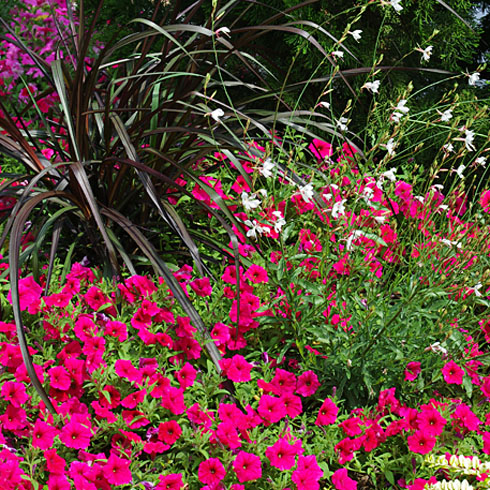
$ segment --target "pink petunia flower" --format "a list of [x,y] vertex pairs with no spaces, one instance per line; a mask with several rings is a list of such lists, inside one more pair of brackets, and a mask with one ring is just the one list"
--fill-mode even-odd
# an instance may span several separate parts
[[224,466],[218,458],[210,458],[201,462],[198,468],[198,478],[200,482],[210,485],[216,486],[220,481],[224,479],[226,472]]
[[197,374],[196,370],[190,363],[186,362],[180,370],[175,372],[175,376],[179,382],[180,386],[183,390],[193,385]]
[[196,294],[198,296],[203,297],[207,297],[212,295],[212,289],[209,278],[203,277],[204,278],[197,279],[189,283],[189,285]]
[[329,143],[319,139],[314,138],[308,147],[308,148],[315,156],[319,162],[320,162],[333,155],[333,146]]
[[104,472],[106,476],[107,481],[111,484],[116,485],[120,485],[129,484],[132,480],[132,474],[130,470],[130,461],[125,459],[120,458],[112,454],[111,455],[104,466]]
[[314,394],[321,385],[316,374],[310,370],[304,372],[298,377],[296,391],[298,394],[304,397],[311,396]]
[[257,410],[258,413],[267,424],[273,423],[277,422],[286,416],[286,410],[283,402],[281,399],[267,395],[262,395]]
[[251,377],[250,375],[252,367],[252,364],[248,363],[243,356],[239,355],[235,355],[230,359],[221,359],[219,363],[224,375],[226,375],[231,381],[236,382],[245,382],[250,381]]
[[58,430],[47,423],[40,419],[37,419],[34,425],[32,436],[32,446],[45,450],[51,449],[54,439],[58,432]]
[[155,490],[181,490],[184,486],[181,473],[172,473],[165,475],[160,475],[159,478],[160,482],[156,485]]
[[443,374],[444,380],[449,384],[454,384],[461,385],[463,381],[464,371],[461,367],[458,366],[455,362],[451,360],[447,363],[445,365],[441,370]]
[[416,361],[412,361],[414,362],[409,362],[406,367],[404,374],[405,374],[405,381],[414,381],[418,376],[421,371],[421,363]]
[[269,460],[271,465],[281,470],[289,470],[294,466],[296,457],[301,449],[296,444],[292,445],[285,438],[281,438],[273,445],[268,447],[265,452],[266,456]]
[[262,471],[261,462],[260,458],[254,454],[245,452],[246,451],[240,451],[237,456],[233,462],[233,468],[237,476],[238,480],[242,483],[248,481],[254,481],[260,479],[262,475]]
[[266,283],[269,281],[268,275],[266,270],[262,267],[255,264],[252,264],[245,273],[245,278],[255,284]]
[[337,490],[357,490],[357,481],[351,479],[348,475],[348,470],[345,468],[341,468],[336,470],[332,476],[332,482]]
[[480,197],[480,203],[485,213],[490,213],[490,190],[486,190],[484,191],[483,191]]
[[419,429],[425,433],[430,436],[437,436],[441,434],[447,421],[435,408],[430,407],[426,407],[419,413],[417,417],[417,421]]
[[292,474],[291,479],[296,484],[297,490],[315,490],[319,488],[319,479],[323,477],[323,470],[320,468],[314,455],[307,456],[299,456],[296,470]]
[[[34,280],[33,276],[28,276],[28,277],[20,279],[18,286],[20,307],[21,311],[28,309],[29,314],[35,314],[39,311],[40,305],[40,300],[42,292],[41,286]],[[10,290],[7,296],[7,300],[12,304],[12,298]]]
[[323,403],[319,410],[317,418],[315,422],[316,425],[329,425],[335,423],[339,409],[331,399],[327,398]]
[[75,449],[86,449],[90,446],[91,434],[90,430],[81,424],[77,422],[70,422],[61,429],[59,436],[60,441],[68,447]]
[[418,430],[412,435],[407,437],[408,446],[410,451],[420,454],[426,454],[430,452],[434,447],[436,442],[436,438],[427,434],[420,430]]
[[181,428],[177,421],[172,420],[161,423],[158,428],[158,438],[167,444],[172,445],[178,440],[182,433],[182,429]]
[[24,384],[16,382],[11,381],[7,381],[2,384],[1,391],[1,396],[7,401],[11,403],[14,407],[19,407],[26,402],[29,398],[26,391]]

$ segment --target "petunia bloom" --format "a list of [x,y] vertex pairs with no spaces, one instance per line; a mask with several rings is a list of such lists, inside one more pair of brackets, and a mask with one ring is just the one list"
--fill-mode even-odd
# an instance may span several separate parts
[[262,475],[261,461],[259,457],[254,454],[245,452],[246,451],[240,451],[235,459],[233,463],[233,468],[237,476],[238,480],[242,483],[248,481],[254,481],[260,479]]
[[210,485],[216,486],[220,481],[224,479],[226,472],[224,466],[218,458],[210,458],[201,462],[198,468],[198,478],[200,482]]
[[317,418],[315,422],[316,425],[329,425],[335,423],[339,409],[331,399],[327,398],[325,400],[320,408]]

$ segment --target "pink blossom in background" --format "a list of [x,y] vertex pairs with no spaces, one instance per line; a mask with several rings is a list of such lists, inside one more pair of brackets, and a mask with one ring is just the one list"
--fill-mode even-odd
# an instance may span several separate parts
[[316,157],[319,162],[320,162],[333,155],[333,146],[329,143],[319,139],[314,138],[308,147],[308,148]]
[[408,363],[405,370],[405,381],[413,381],[417,378],[421,371],[421,363],[416,361],[413,361]]

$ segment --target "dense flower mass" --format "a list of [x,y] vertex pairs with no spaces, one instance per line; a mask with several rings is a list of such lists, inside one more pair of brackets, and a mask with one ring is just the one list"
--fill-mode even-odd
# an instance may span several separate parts
[[[405,166],[385,165],[404,151],[395,129],[378,140],[372,161],[349,141],[325,140],[299,135],[291,147],[283,134],[247,142],[240,151],[218,148],[214,154],[203,152],[191,172],[179,175],[179,189],[170,189],[164,204],[170,216],[175,205],[189,206],[190,195],[204,206],[191,209],[186,218],[211,224],[229,217],[229,234],[209,238],[212,251],[204,253],[206,274],[176,254],[167,277],[150,276],[143,260],[140,276],[121,269],[121,277],[107,278],[103,269],[76,262],[31,271],[22,263],[17,295],[7,280],[7,265],[1,261],[0,300],[0,489],[101,490],[140,488],[148,490],[281,488],[291,490],[393,488],[416,490],[457,487],[456,478],[461,478],[460,488],[487,488],[490,484],[490,408],[489,344],[490,190],[470,191],[463,186],[472,168],[486,164],[483,156],[447,169],[457,184],[432,180],[421,185]],[[41,89],[43,71],[7,36],[0,50],[0,84],[21,103],[36,96],[40,113],[48,115],[60,98]],[[46,10],[52,4],[64,26],[71,22],[64,0],[26,0],[29,10],[17,11],[13,22],[32,26],[33,53],[54,52],[55,25]],[[457,135],[441,151],[443,162],[459,143],[459,154],[477,150],[478,131],[456,126]],[[397,128],[409,123],[412,101],[407,94],[389,106],[385,123]],[[33,365],[26,365],[26,352],[12,313],[16,297],[23,319]],[[219,108],[207,113],[221,131],[232,117]],[[439,125],[458,117],[448,108],[434,116]],[[1,197],[0,218],[14,207],[16,199]],[[332,127],[348,137],[347,119],[342,115]],[[377,80],[362,85],[374,95],[382,86]],[[222,42],[231,29],[220,26],[213,35]],[[46,161],[57,163],[52,150],[40,150]],[[177,292],[191,301],[193,308],[180,305]],[[66,134],[56,134],[57,144],[67,148]],[[294,173],[294,160],[312,172]],[[421,49],[427,62],[432,46]],[[360,42],[360,29],[349,33]],[[399,0],[390,2],[399,13]],[[202,186],[213,190],[214,201]],[[35,238],[27,234],[23,246]],[[35,389],[42,384],[46,397]],[[21,76],[27,84],[17,87]],[[315,107],[329,108],[327,101]]]

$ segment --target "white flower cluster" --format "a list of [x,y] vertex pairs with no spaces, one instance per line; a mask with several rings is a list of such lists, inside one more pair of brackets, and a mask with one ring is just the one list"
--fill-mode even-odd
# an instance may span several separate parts
[[[448,461],[445,455],[441,455],[436,457],[433,455],[426,456],[426,460],[432,467],[454,470],[464,475],[479,476],[484,473],[490,472],[490,462],[483,462],[476,456],[452,455]],[[460,483],[461,487],[447,487],[448,489],[459,488],[463,489],[468,488],[469,490],[472,486],[464,487],[463,485],[466,480]],[[447,488],[445,487],[433,487],[436,488]],[[457,483],[455,481],[447,483]]]
[[407,100],[403,99],[398,102],[398,103],[393,113],[392,114],[391,118],[395,123],[399,122],[402,116],[408,114],[408,113],[410,109],[406,106]]
[[473,490],[473,488],[466,479],[462,481],[458,480],[448,481],[449,480],[438,481],[437,483],[429,485],[426,488],[429,490]]

